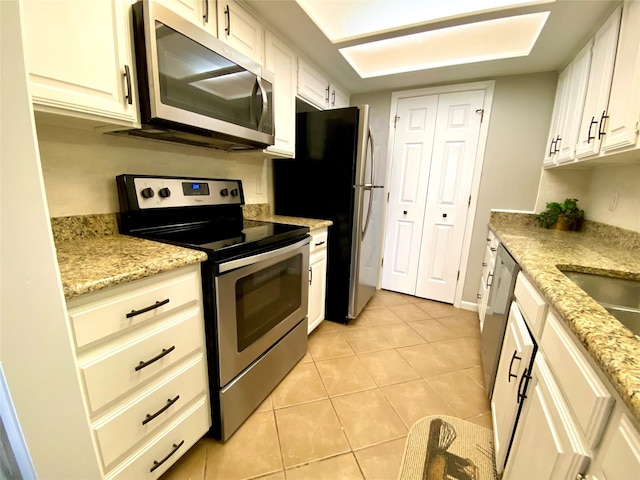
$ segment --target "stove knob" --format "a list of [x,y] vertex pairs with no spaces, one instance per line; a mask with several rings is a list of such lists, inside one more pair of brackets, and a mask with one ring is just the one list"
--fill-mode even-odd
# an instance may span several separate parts
[[171,196],[171,192],[169,188],[166,187],[159,189],[158,193],[160,197],[167,198]]
[[239,193],[237,188],[235,188],[231,190],[231,196],[235,197],[238,196],[238,192]]
[[154,196],[154,192],[152,188],[148,187],[143,189],[142,188],[141,195],[144,198],[151,198]]
[[220,191],[220,195],[223,197],[225,197],[229,195],[228,189],[226,188],[225,188]]

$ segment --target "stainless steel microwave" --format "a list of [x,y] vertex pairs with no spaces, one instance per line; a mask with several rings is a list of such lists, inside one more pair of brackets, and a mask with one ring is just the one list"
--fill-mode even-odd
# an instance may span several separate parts
[[228,150],[262,149],[274,143],[273,98],[273,74],[226,44],[174,12],[152,0],[144,0],[132,5],[132,12],[136,67],[142,129],[126,131],[131,135]]

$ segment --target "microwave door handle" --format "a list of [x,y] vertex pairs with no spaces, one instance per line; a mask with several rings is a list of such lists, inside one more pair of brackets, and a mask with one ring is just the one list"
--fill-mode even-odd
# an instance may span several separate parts
[[260,88],[262,100],[262,110],[258,125],[258,131],[262,132],[263,130],[264,124],[268,110],[268,101],[265,89],[262,82],[262,78],[257,77],[256,82],[257,86]]
[[253,120],[259,121],[258,115],[257,115],[256,111],[256,107],[254,103],[254,99],[257,97],[257,93],[259,86],[257,79],[253,86],[249,103],[250,113],[249,113],[251,121],[255,121]]

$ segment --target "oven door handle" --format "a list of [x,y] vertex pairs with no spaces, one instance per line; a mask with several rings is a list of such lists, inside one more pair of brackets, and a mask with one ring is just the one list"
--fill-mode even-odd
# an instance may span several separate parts
[[221,274],[235,269],[247,266],[279,256],[293,251],[300,248],[306,244],[310,243],[311,237],[308,236],[300,241],[290,245],[274,250],[255,255],[237,259],[222,263],[219,265],[218,269]]

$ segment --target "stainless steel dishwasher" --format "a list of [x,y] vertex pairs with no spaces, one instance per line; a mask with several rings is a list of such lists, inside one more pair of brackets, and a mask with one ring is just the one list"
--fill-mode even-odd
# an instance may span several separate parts
[[487,394],[491,399],[509,311],[513,296],[517,275],[520,270],[519,266],[504,246],[501,243],[498,247],[493,279],[490,290],[485,319],[481,334],[481,353]]

